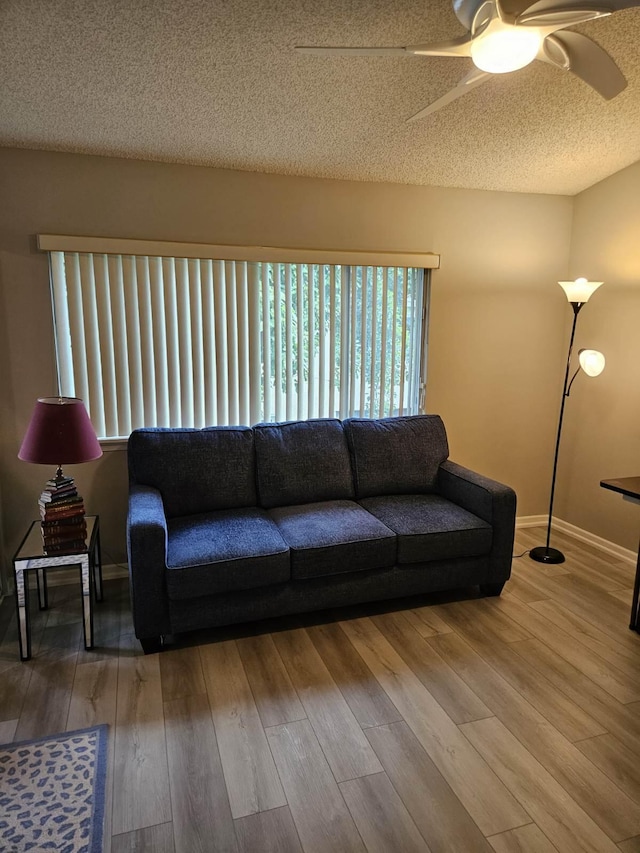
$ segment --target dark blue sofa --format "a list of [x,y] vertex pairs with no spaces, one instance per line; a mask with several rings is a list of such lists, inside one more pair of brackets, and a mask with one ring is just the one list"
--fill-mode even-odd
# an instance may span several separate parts
[[498,595],[510,574],[515,522],[515,491],[449,461],[445,427],[438,415],[378,419],[323,419],[246,427],[215,427],[203,429],[138,429],[130,435],[128,450],[130,485],[127,536],[134,628],[146,652],[157,649],[164,635],[305,611],[475,585],[486,595]]

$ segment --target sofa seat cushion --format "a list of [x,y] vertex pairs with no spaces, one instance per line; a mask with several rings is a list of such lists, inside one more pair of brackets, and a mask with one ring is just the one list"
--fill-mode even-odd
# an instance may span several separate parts
[[290,580],[289,550],[277,527],[264,510],[255,508],[217,511],[169,520],[167,524],[167,591],[170,599],[187,599],[205,595],[264,586]]
[[356,503],[348,500],[336,500],[277,508],[269,511],[291,551],[291,575],[293,579],[309,578],[347,572],[392,567],[396,560],[396,536],[389,528]]
[[488,553],[492,545],[492,526],[473,514],[439,495],[410,494],[366,498],[360,504],[398,535],[398,565],[438,560],[480,556]]

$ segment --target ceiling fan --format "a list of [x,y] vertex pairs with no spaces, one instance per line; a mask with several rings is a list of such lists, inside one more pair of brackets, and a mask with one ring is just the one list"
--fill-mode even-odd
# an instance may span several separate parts
[[494,74],[511,72],[524,67],[536,59],[573,73],[609,101],[627,86],[624,76],[609,54],[585,35],[565,28],[607,16],[622,9],[640,5],[640,0],[563,0],[452,0],[454,13],[469,32],[465,35],[441,43],[412,45],[404,47],[328,47],[298,46],[297,52],[327,56],[450,56],[471,57],[475,67],[452,90],[408,119],[412,121],[423,118],[458,98],[487,80]]

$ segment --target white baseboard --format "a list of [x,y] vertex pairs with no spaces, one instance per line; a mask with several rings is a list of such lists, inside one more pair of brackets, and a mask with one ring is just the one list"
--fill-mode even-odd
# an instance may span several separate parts
[[[79,571],[77,567],[71,567],[67,569],[58,569],[47,572],[47,587],[54,587],[71,584],[79,583]],[[124,578],[128,578],[128,570],[124,566],[113,564],[107,564],[102,567],[102,573],[103,581]],[[31,584],[35,587],[35,574],[31,572]]]
[[561,519],[554,518],[553,524],[556,529],[590,545],[613,557],[636,566],[638,557],[637,553],[569,523]]
[[547,516],[543,515],[535,515],[533,516],[524,516],[516,518],[516,529],[532,527],[543,526],[547,524]]
[[[587,531],[554,516],[553,523],[553,528],[569,535],[617,559],[635,566],[638,558],[637,553]],[[59,569],[48,574],[47,581],[49,586],[58,586],[78,582],[78,571],[76,567],[69,569]],[[516,529],[547,526],[547,515],[532,515],[516,517]],[[129,573],[126,567],[118,564],[109,564],[102,567],[103,580],[109,580],[127,578]],[[0,603],[6,595],[10,592],[0,596]]]
[[[617,559],[630,564],[636,566],[638,557],[637,553],[576,526],[557,517],[553,517],[552,528],[569,535]],[[544,515],[525,516],[516,518],[516,528],[525,528],[537,526],[546,526],[548,517]]]
[[[61,569],[47,573],[47,586],[58,586],[76,582],[78,579],[78,568],[72,568],[67,570]],[[103,581],[128,577],[128,571],[125,567],[115,564],[107,564],[102,567],[102,573]]]
[[126,578],[129,576],[128,567],[118,564],[110,564],[103,566],[103,579],[113,579]]

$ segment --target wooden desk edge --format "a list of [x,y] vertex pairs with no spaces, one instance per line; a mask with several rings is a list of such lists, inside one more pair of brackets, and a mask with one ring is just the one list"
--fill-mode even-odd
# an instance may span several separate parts
[[[600,486],[611,491],[633,498],[640,499],[640,477],[630,477],[626,478],[617,478],[600,481]],[[634,487],[630,487],[623,485],[626,482],[638,484]]]

